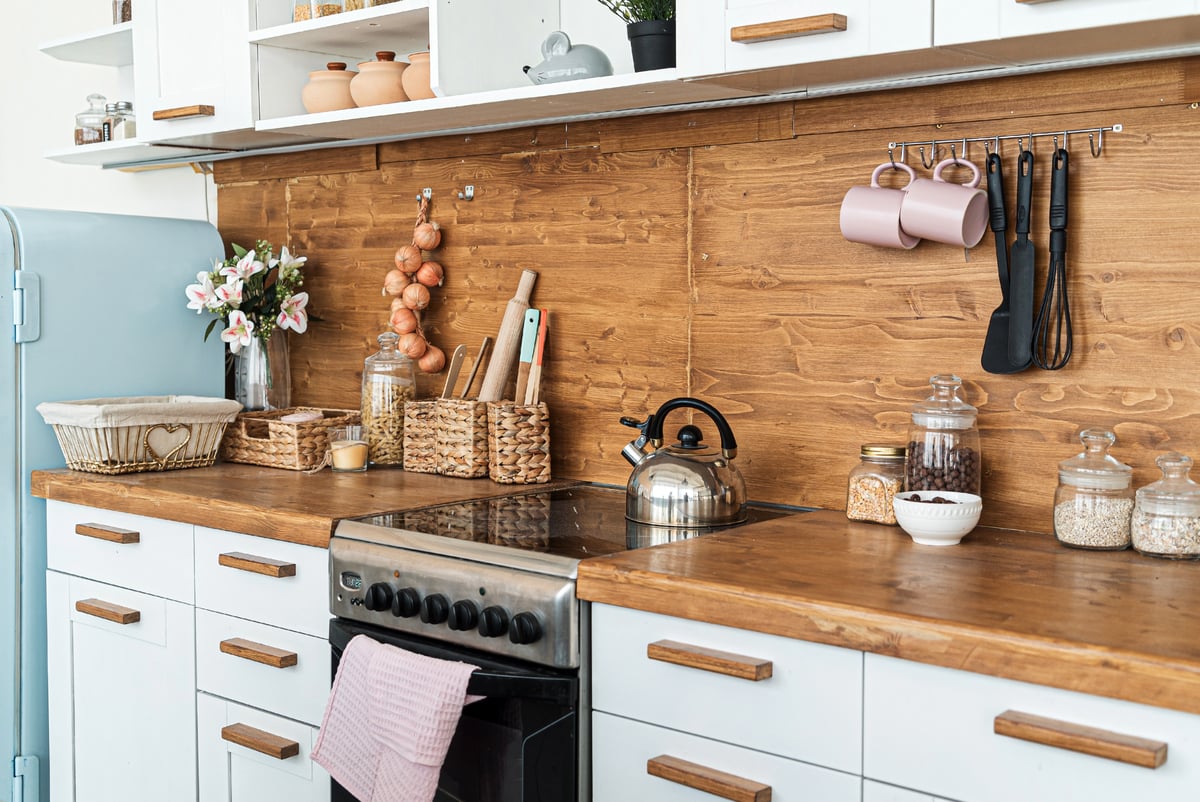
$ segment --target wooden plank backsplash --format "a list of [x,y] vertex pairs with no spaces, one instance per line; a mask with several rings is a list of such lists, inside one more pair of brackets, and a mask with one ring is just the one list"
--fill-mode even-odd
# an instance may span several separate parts
[[[494,335],[523,268],[540,272],[533,303],[554,310],[543,388],[551,409],[555,476],[623,483],[629,474],[619,450],[636,433],[618,424],[620,415],[643,416],[676,395],[707,399],[727,416],[739,442],[739,462],[754,500],[842,509],[846,475],[863,441],[905,441],[910,406],[926,396],[931,374],[953,371],[965,379],[967,401],[980,408],[986,524],[1050,532],[1057,463],[1079,452],[1078,431],[1088,426],[1112,426],[1120,438],[1113,455],[1133,466],[1135,486],[1158,479],[1155,456],[1174,449],[1200,458],[1200,278],[1196,255],[1200,216],[1200,59],[1185,59],[801,101],[396,143],[339,155],[256,157],[217,164],[219,228],[228,243],[266,237],[309,256],[310,329],[292,339],[294,404],[356,407],[362,364],[389,317],[380,287],[396,247],[408,241],[421,187],[433,188],[432,217],[444,227],[445,286],[435,289],[424,327],[446,351],[463,342],[474,356],[484,335]],[[1075,332],[1073,358],[1061,372],[983,373],[978,360],[989,316],[1000,300],[991,232],[971,252],[927,241],[906,252],[844,242],[837,227],[841,198],[887,156],[887,142],[1003,135],[1113,125],[1125,131],[1105,136],[1102,157],[1091,158],[1087,135],[1072,135],[1067,270]],[[1037,247],[1038,300],[1047,268],[1049,170],[1053,141],[1037,139],[1032,234]],[[1010,207],[1015,194],[1017,143],[1002,145]],[[432,396],[443,377],[422,377],[421,393]],[[973,142],[968,156],[982,164],[985,148]],[[456,198],[466,184],[476,187],[473,202]],[[688,418],[679,413],[665,428],[670,435]],[[906,158],[924,176],[916,151]]]

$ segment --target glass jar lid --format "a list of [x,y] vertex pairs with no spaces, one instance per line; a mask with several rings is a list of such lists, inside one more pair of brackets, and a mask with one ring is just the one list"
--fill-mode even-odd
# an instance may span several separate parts
[[912,419],[915,424],[930,429],[968,429],[974,425],[978,410],[958,397],[958,393],[962,385],[962,381],[958,376],[951,374],[939,374],[931,377],[930,382],[933,392],[928,398],[912,407]]
[[897,445],[874,443],[862,445],[860,451],[861,457],[875,459],[889,459],[904,460],[906,453],[906,447],[902,445]]
[[1200,485],[1190,479],[1189,473],[1193,463],[1191,458],[1177,452],[1171,452],[1157,457],[1156,463],[1164,475],[1161,479],[1137,490],[1137,504],[1147,512],[1171,515],[1200,515]]
[[1059,478],[1062,483],[1070,486],[1101,489],[1122,489],[1130,486],[1132,479],[1132,468],[1122,463],[1106,452],[1116,441],[1116,435],[1109,430],[1101,428],[1090,428],[1082,431],[1078,436],[1085,450],[1076,456],[1059,463]]

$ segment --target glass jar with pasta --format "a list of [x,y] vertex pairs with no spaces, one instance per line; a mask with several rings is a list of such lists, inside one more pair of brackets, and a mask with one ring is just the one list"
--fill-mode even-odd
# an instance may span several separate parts
[[377,337],[380,351],[366,358],[364,364],[361,401],[362,424],[367,438],[369,461],[377,465],[403,465],[403,451],[404,405],[415,397],[415,370],[412,360],[397,350],[398,335],[393,332],[385,332]]

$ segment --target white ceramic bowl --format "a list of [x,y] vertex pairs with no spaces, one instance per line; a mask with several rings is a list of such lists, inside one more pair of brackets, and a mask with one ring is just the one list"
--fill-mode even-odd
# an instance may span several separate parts
[[[894,496],[894,511],[898,524],[916,543],[926,545],[955,545],[978,524],[982,510],[982,498],[975,494],[945,491],[910,491]],[[913,499],[931,499],[940,497],[956,503],[930,503]]]

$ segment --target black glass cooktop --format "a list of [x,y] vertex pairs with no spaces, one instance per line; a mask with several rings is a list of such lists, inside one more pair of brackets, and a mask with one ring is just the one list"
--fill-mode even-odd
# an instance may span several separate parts
[[[570,559],[581,559],[688,538],[732,528],[724,527],[695,529],[649,526],[627,522],[625,518],[625,488],[605,485],[587,484],[552,490],[544,490],[435,506],[355,519],[364,524],[405,530],[427,536],[454,539],[534,551]],[[747,524],[804,511],[800,509],[752,504],[748,506]]]

